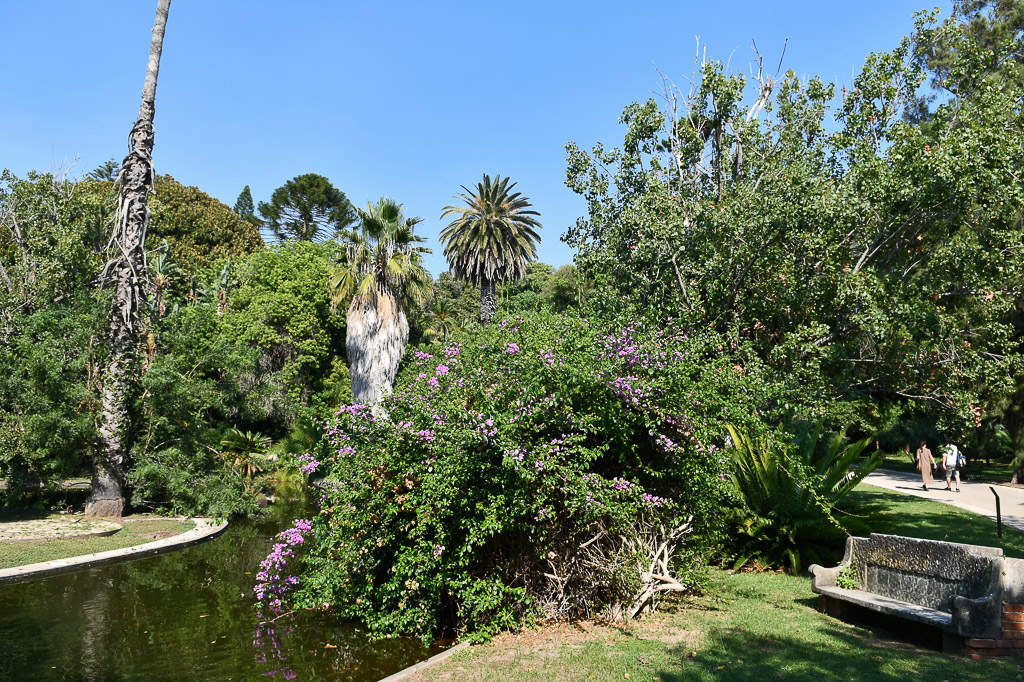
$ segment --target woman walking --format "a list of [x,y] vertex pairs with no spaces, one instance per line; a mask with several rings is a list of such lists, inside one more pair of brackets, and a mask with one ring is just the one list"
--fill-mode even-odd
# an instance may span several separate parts
[[916,452],[917,468],[921,473],[923,485],[923,489],[927,491],[929,485],[933,483],[933,473],[935,466],[935,462],[931,452],[927,445],[926,441],[922,440]]

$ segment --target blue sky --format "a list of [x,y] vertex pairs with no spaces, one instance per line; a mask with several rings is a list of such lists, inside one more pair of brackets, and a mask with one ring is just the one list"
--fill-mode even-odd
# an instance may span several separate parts
[[[613,147],[622,141],[617,118],[627,103],[648,98],[660,87],[654,65],[679,83],[690,73],[698,35],[710,56],[747,71],[753,38],[769,63],[776,64],[785,38],[790,38],[783,68],[848,84],[869,52],[892,49],[911,29],[913,12],[938,4],[946,14],[951,3],[921,0],[705,2],[362,2],[172,0],[157,94],[155,163],[158,169],[231,205],[247,183],[257,203],[293,176],[309,172],[324,174],[358,206],[385,195],[404,203],[407,214],[425,217],[420,229],[436,252],[427,262],[434,275],[447,269],[436,237],[444,224],[438,216],[461,186],[478,182],[484,172],[510,176],[543,216],[539,259],[557,266],[572,261],[572,250],[559,241],[566,228],[585,212],[585,203],[564,186],[565,144],[571,140],[588,149],[599,141]],[[120,160],[138,110],[156,0],[0,1],[0,62],[5,66],[0,114],[0,165],[20,175],[30,170],[51,171],[79,159],[71,175],[82,175],[112,156]]]

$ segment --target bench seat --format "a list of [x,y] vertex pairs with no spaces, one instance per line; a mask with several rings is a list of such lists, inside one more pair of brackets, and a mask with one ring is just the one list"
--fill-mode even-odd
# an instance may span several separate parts
[[952,614],[950,613],[878,595],[858,589],[846,589],[838,587],[822,587],[814,591],[824,596],[830,597],[888,615],[897,617],[917,622],[944,630],[949,630],[952,625]]

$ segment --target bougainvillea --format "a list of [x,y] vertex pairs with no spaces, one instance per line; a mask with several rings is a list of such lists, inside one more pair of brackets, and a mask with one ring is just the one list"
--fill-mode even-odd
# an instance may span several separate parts
[[316,476],[322,476],[320,506],[301,564],[301,582],[293,597],[296,605],[333,608],[340,617],[362,619],[375,637],[412,633],[426,638],[448,628],[483,636],[519,626],[530,615],[631,617],[651,605],[662,591],[694,588],[721,530],[717,512],[727,494],[722,446],[726,421],[748,422],[765,389],[754,366],[736,366],[736,355],[718,360],[719,341],[715,336],[687,337],[670,322],[624,324],[543,314],[529,318],[511,318],[445,346],[412,353],[381,419],[359,404],[341,408],[327,423]]
[[276,541],[267,557],[261,562],[254,591],[259,609],[268,608],[272,611],[279,611],[283,605],[282,598],[299,584],[300,580],[288,566],[295,557],[295,548],[303,543],[312,526],[310,520],[296,519],[291,527],[278,534]]

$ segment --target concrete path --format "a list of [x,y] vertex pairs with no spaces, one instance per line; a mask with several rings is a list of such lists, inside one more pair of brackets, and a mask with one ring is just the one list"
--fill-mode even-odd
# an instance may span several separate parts
[[225,531],[229,525],[227,521],[218,522],[212,519],[194,518],[195,528],[178,535],[149,543],[97,553],[4,569],[0,570],[0,585],[31,580],[56,574],[77,571],[99,564],[165,553],[190,546],[216,537]]
[[1001,485],[961,481],[959,493],[945,490],[945,479],[936,477],[934,485],[929,487],[927,492],[923,490],[920,474],[900,472],[877,468],[862,481],[866,484],[944,503],[994,519],[996,519],[995,498],[990,487],[995,489],[1000,498],[1002,522],[1024,532],[1024,488],[1017,488]]

